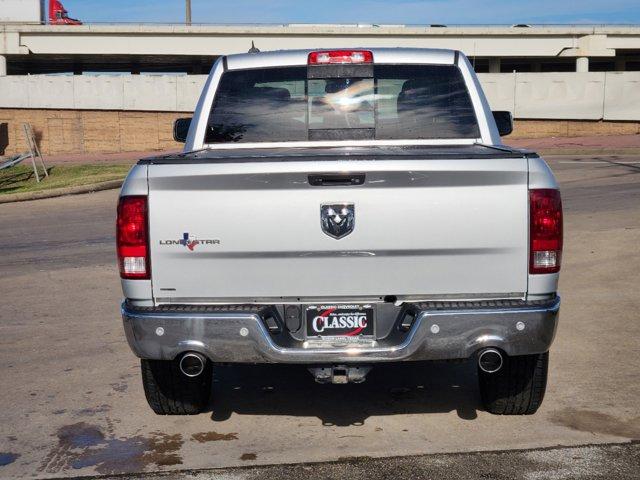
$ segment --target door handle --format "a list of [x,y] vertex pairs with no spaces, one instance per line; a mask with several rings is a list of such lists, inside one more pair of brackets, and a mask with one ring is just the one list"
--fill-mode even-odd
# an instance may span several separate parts
[[365,174],[363,173],[348,174],[336,173],[329,174],[310,174],[308,177],[308,181],[311,186],[352,186],[363,185],[365,181]]

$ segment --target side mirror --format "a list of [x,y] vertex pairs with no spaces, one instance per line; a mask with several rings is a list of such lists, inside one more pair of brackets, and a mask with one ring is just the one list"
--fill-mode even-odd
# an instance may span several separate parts
[[512,133],[513,129],[513,118],[511,112],[507,111],[493,111],[493,116],[497,126],[498,131],[500,136],[506,136]]
[[185,143],[188,133],[192,119],[193,118],[179,118],[175,120],[173,128],[173,137],[176,142]]

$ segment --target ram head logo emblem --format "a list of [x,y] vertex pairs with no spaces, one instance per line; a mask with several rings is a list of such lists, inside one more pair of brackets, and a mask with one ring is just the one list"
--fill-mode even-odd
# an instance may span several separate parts
[[326,234],[336,239],[342,238],[348,235],[354,230],[355,222],[355,207],[353,203],[341,203],[337,204],[325,204],[321,205],[321,228]]

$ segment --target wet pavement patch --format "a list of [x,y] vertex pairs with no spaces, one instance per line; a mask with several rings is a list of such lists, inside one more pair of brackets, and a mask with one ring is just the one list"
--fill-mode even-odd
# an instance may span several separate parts
[[154,432],[147,436],[138,435],[128,438],[114,438],[110,435],[106,437],[101,427],[83,422],[61,427],[57,432],[58,443],[49,453],[40,466],[39,472],[55,473],[72,469],[92,468],[99,474],[109,474],[145,471],[150,466],[166,466],[183,464],[179,451],[184,443],[180,434],[168,435],[161,432]]
[[71,449],[76,448],[84,448],[98,445],[104,441],[104,435],[99,427],[80,422],[76,424],[61,427],[58,431],[57,435],[61,446]]
[[247,461],[256,460],[257,456],[257,454],[253,453],[243,453],[240,458],[240,460]]
[[629,420],[625,421],[604,413],[595,411],[576,409],[569,407],[553,412],[550,419],[552,423],[570,428],[576,430],[594,433],[624,437],[634,440],[640,439],[640,417],[636,417]]
[[8,465],[14,462],[20,455],[15,453],[7,452],[0,452],[0,467]]
[[158,466],[166,466],[182,464],[182,459],[179,452],[183,442],[181,434],[170,435],[159,432],[155,432],[150,439],[147,439],[149,450],[143,456],[143,460],[146,465],[151,464]]
[[214,441],[224,441],[237,440],[237,433],[232,433],[222,434],[212,431],[210,432],[202,432],[196,433],[192,435],[192,439],[200,443],[204,443]]

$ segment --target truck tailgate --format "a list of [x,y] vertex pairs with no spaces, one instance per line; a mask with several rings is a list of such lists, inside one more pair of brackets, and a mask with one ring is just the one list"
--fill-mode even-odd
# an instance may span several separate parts
[[[527,158],[502,158],[498,155],[492,158],[471,158],[348,160],[191,162],[148,165],[152,287],[156,301],[181,303],[266,301],[279,299],[364,298],[391,296],[482,298],[521,296],[527,291],[528,225]],[[354,231],[338,240],[321,229],[321,204],[354,204]],[[364,184],[345,186],[311,186],[309,174],[333,174],[341,172],[364,173]]]

